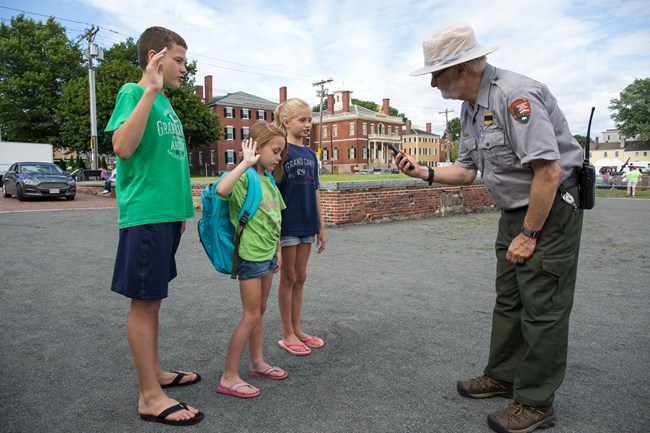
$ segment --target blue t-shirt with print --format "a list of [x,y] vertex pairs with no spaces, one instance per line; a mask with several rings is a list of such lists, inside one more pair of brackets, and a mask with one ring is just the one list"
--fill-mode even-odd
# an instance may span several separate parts
[[281,236],[306,236],[319,234],[319,221],[316,192],[319,188],[318,171],[318,160],[315,152],[308,147],[289,144],[284,166],[284,175],[282,179],[277,185],[287,206],[282,212],[282,219]]

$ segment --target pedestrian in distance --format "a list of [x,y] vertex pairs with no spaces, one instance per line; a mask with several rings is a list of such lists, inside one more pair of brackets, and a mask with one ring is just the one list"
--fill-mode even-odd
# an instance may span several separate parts
[[119,90],[114,111],[104,132],[111,138],[120,174],[116,187],[117,194],[119,238],[111,290],[132,299],[127,324],[127,335],[133,358],[140,389],[138,411],[142,420],[172,425],[190,425],[201,421],[204,413],[166,395],[162,388],[188,385],[200,382],[200,374],[188,371],[166,371],[161,366],[158,350],[159,313],[162,300],[168,296],[168,284],[177,274],[175,255],[188,218],[194,217],[186,144],[182,126],[164,92],[165,88],[178,89],[186,73],[186,44],[182,37],[170,30],[160,27],[150,27],[143,32],[138,42],[138,61],[143,75],[138,83],[127,83]]
[[627,180],[627,192],[626,196],[634,198],[636,195],[636,190],[637,184],[642,175],[640,168],[631,167],[630,171],[623,176],[622,181]]
[[283,260],[278,295],[279,308],[282,322],[282,339],[278,341],[279,346],[295,356],[310,355],[312,349],[324,347],[324,341],[320,338],[303,331],[301,326],[304,286],[307,279],[307,267],[313,242],[316,242],[317,254],[323,253],[326,244],[323,215],[321,207],[318,172],[319,165],[316,153],[304,144],[304,138],[309,137],[312,121],[311,108],[303,99],[291,98],[278,105],[275,110],[275,125],[287,133],[288,151],[284,166],[284,175],[278,186],[287,207],[282,214],[282,224],[281,241],[283,253]]
[[278,189],[265,172],[275,172],[276,179],[280,179],[283,172],[283,164],[286,153],[286,137],[283,131],[267,123],[258,123],[250,129],[248,138],[242,143],[242,161],[219,181],[216,190],[218,196],[229,201],[229,211],[232,224],[237,227],[239,223],[238,216],[245,201],[248,189],[248,180],[245,172],[253,166],[260,179],[262,190],[260,203],[254,218],[248,221],[240,239],[237,271],[243,310],[242,318],[234,330],[230,339],[226,357],[225,367],[217,388],[218,393],[244,398],[251,398],[259,395],[261,390],[240,379],[239,370],[242,356],[247,344],[250,352],[249,376],[281,380],[287,377],[288,373],[280,368],[266,363],[263,354],[263,318],[271,288],[274,273],[278,272],[282,263],[282,250],[280,246],[281,211],[286,206]]
[[116,182],[117,171],[116,164],[115,162],[111,162],[110,165],[111,173],[108,179],[107,178],[104,184],[104,189],[101,194],[111,194],[112,190],[112,182]]
[[583,151],[572,135],[564,116],[547,86],[522,75],[489,65],[485,56],[500,47],[487,47],[478,43],[470,25],[456,25],[435,32],[423,42],[425,64],[410,75],[431,74],[430,86],[439,89],[445,99],[462,100],[461,120],[462,128],[458,156],[454,164],[436,169],[415,164],[412,168],[406,155],[394,155],[400,170],[411,177],[448,184],[471,184],[480,169],[483,181],[501,212],[496,243],[496,299],[493,313],[489,357],[482,376],[457,383],[458,393],[467,398],[512,397],[514,401],[487,418],[488,426],[498,432],[526,432],[555,425],[556,419],[553,404],[555,392],[563,381],[567,358],[569,316],[573,304],[583,213],[579,206],[577,169],[582,165]]

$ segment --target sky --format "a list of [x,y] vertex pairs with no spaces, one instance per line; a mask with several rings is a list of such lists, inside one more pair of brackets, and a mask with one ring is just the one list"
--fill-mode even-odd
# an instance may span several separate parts
[[188,60],[197,60],[196,84],[203,84],[205,75],[213,76],[213,98],[240,90],[278,103],[280,87],[287,86],[288,97],[301,97],[314,107],[320,102],[314,82],[333,79],[326,87],[330,93],[339,89],[351,90],[353,98],[381,103],[384,98],[390,98],[390,105],[406,115],[416,127],[423,128],[431,122],[433,132],[441,134],[445,127],[445,110],[449,119],[460,115],[461,101],[443,100],[438,90],[430,87],[430,75],[411,77],[409,73],[423,65],[422,40],[438,28],[459,23],[471,24],[481,45],[499,45],[500,49],[487,56],[490,64],[526,75],[547,85],[558,100],[573,134],[586,135],[591,107],[596,107],[590,137],[600,137],[603,130],[616,128],[609,109],[610,101],[636,79],[650,77],[650,9],[647,0],[545,0],[541,1],[483,0],[466,0],[459,2],[431,0],[403,0],[399,2],[384,0],[248,0],[242,1],[155,0],[1,0],[0,18],[5,23],[21,12],[38,21],[54,16],[67,30],[69,38],[76,40],[92,25],[100,28],[94,42],[107,49],[131,36],[135,41],[145,28],[156,24],[178,32],[188,43]]

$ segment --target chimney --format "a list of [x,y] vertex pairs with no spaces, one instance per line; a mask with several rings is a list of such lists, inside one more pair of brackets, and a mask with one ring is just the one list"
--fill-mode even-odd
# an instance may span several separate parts
[[384,97],[383,102],[382,112],[387,115],[390,115],[389,104],[390,100],[389,98],[385,98]]
[[286,101],[287,99],[287,87],[285,86],[283,86],[279,88],[279,103],[282,103]]
[[205,94],[204,98],[207,104],[208,103],[209,104],[212,100],[213,99],[212,88],[213,83],[212,81],[212,77],[211,75],[207,75],[204,79],[205,89]]
[[350,91],[343,91],[342,94],[342,111],[345,112],[349,112],[350,108]]
[[427,133],[431,133],[431,123],[426,123],[426,131]]
[[411,121],[409,120],[407,120],[406,125],[406,134],[409,135],[411,134]]
[[196,85],[195,88],[196,95],[200,97],[203,102],[205,102],[203,91],[204,87],[200,85]]
[[599,138],[597,135],[595,138],[594,150],[600,149],[599,148]]
[[334,113],[334,104],[335,106],[334,95],[332,94],[328,94],[327,97],[327,112],[329,115],[333,115]]

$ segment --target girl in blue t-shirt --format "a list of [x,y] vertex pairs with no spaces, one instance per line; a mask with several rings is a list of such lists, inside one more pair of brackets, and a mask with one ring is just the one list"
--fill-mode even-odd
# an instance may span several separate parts
[[242,144],[242,161],[230,172],[221,179],[217,185],[217,195],[234,203],[230,208],[231,215],[238,214],[245,198],[247,186],[244,182],[247,178],[244,174],[250,167],[254,167],[262,184],[262,198],[254,218],[247,225],[242,235],[239,253],[238,274],[243,311],[242,318],[234,330],[229,343],[224,370],[217,387],[217,392],[241,398],[251,398],[260,395],[260,390],[241,379],[239,371],[242,355],[248,343],[250,354],[249,375],[277,380],[285,379],[289,374],[282,369],[266,363],[263,356],[263,316],[271,288],[273,276],[280,268],[282,261],[282,256],[279,243],[281,211],[284,207],[284,203],[277,189],[265,175],[265,171],[274,172],[279,179],[282,175],[284,158],[286,154],[286,137],[283,131],[267,123],[258,123],[251,128],[248,138]]
[[283,326],[282,339],[277,342],[284,349],[294,355],[309,355],[312,349],[321,347],[325,344],[322,339],[304,332],[301,328],[301,321],[303,290],[307,275],[307,267],[312,244],[316,241],[318,254],[323,251],[326,243],[320,197],[318,175],[319,163],[315,152],[303,144],[303,140],[310,135],[312,116],[310,107],[303,99],[291,98],[277,106],[275,112],[275,124],[287,133],[288,151],[284,166],[284,175],[278,186],[287,207],[282,213],[281,241],[283,256],[278,296],[280,313]]

